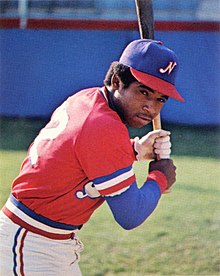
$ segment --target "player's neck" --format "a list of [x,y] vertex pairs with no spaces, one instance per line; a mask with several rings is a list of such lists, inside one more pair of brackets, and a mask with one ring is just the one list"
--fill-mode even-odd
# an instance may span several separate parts
[[109,87],[105,87],[105,89],[107,96],[109,104],[109,107],[113,110],[118,114],[122,121],[123,122],[124,122],[123,117],[123,113],[119,111],[121,110],[119,104],[117,104],[117,101],[114,96],[114,91],[111,87],[107,86]]
[[108,99],[109,107],[113,110],[117,112],[117,109],[114,103],[113,96],[114,93],[113,92],[111,87],[109,86],[107,87],[105,87],[105,91]]

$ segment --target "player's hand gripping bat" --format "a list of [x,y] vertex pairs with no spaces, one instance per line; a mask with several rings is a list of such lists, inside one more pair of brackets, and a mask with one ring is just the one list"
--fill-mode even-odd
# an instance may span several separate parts
[[[138,20],[139,29],[141,38],[144,39],[154,39],[154,22],[153,9],[152,0],[135,0],[136,4],[136,8]],[[158,116],[153,119],[153,129],[156,130],[161,129],[161,124],[160,113]]]

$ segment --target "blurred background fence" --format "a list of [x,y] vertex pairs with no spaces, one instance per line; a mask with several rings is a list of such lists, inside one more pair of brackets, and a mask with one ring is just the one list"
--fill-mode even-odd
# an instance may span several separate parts
[[[111,62],[118,59],[124,47],[131,41],[139,37],[135,6],[135,0],[92,0],[56,1],[0,0],[0,7],[0,97],[0,116],[37,117],[49,117],[54,109],[69,96],[83,88],[102,85],[105,74]],[[162,41],[176,52],[180,61],[180,70],[177,85],[186,102],[183,104],[170,99],[163,110],[162,115],[163,120],[171,123],[197,125],[220,125],[220,58],[220,2],[215,0],[153,0],[156,33],[155,38]]]

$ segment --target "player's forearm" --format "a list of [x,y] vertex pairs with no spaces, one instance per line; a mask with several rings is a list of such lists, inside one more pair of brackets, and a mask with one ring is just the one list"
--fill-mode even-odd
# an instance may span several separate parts
[[160,188],[156,182],[152,180],[148,180],[139,190],[136,183],[132,184],[129,189],[120,195],[112,197],[105,197],[108,204],[113,214],[115,219],[119,224],[122,227],[127,230],[133,229],[138,226],[146,220],[154,210],[156,207],[160,198],[161,194]]

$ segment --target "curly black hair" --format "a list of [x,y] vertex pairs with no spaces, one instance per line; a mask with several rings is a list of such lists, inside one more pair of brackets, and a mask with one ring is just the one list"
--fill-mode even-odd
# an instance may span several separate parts
[[104,84],[105,86],[109,86],[111,85],[111,81],[113,74],[117,74],[118,76],[124,84],[126,89],[131,83],[137,81],[131,73],[130,68],[127,66],[116,61],[115,61],[113,62],[112,62],[107,72],[104,80]]

